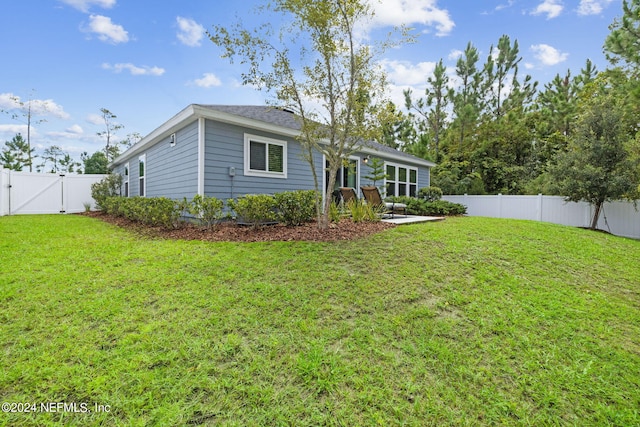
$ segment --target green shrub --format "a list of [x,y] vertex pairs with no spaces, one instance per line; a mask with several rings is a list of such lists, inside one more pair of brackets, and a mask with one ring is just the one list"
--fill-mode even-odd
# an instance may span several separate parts
[[331,203],[329,207],[329,220],[334,223],[335,223],[339,222],[342,217],[342,212],[339,206],[335,203]]
[[164,197],[155,197],[151,198],[139,197],[134,197],[128,198],[117,196],[119,197],[109,197],[104,202],[104,211],[109,214],[126,218],[130,220],[153,226],[158,226],[166,228],[176,228],[180,225],[183,209],[183,204]]
[[147,214],[146,220],[149,225],[160,226],[166,228],[176,228],[180,225],[182,211],[178,209],[180,203],[165,197],[155,197],[153,198],[144,198],[144,200],[148,200],[148,203],[143,203]]
[[122,216],[119,211],[123,198],[124,197],[116,196],[114,197],[109,197],[104,200],[102,204],[102,211],[108,214],[116,216]]
[[211,228],[216,225],[223,216],[223,201],[213,197],[209,197],[196,194],[189,205],[185,198],[183,203],[187,205],[180,206],[182,209],[187,210],[197,218],[200,219],[207,228]]
[[296,226],[313,220],[316,215],[316,210],[317,192],[313,190],[299,190],[276,193],[274,196],[275,205],[278,212],[278,220],[289,226]]
[[405,196],[398,196],[394,197],[388,197],[386,200],[391,202],[407,204],[407,214],[413,215],[430,216],[441,216],[462,215],[466,213],[466,208],[463,204],[454,203],[442,200],[431,201]]
[[444,216],[461,215],[466,214],[466,209],[467,209],[464,205],[443,200],[439,200],[435,201],[426,203],[426,215],[437,216]]
[[275,198],[271,195],[260,194],[256,195],[248,195],[240,197],[236,200],[228,199],[228,206],[236,213],[237,221],[255,226],[276,221],[278,217],[276,210]]
[[425,187],[418,190],[418,198],[431,202],[440,200],[443,194],[442,190],[439,187],[431,186],[429,187]]
[[370,222],[379,221],[381,218],[381,213],[384,208],[382,207],[377,207],[370,204],[364,203],[363,201],[354,199],[349,201],[346,205],[347,212],[349,212],[351,216],[352,222]]
[[100,181],[95,183],[91,184],[91,194],[96,203],[96,207],[101,210],[103,209],[105,200],[110,197],[119,196],[122,183],[122,177],[117,174],[109,174]]

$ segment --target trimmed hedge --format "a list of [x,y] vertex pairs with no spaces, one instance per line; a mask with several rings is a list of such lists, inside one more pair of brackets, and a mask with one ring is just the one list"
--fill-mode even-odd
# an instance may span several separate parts
[[431,186],[429,187],[423,187],[418,190],[418,198],[425,200],[429,202],[432,202],[440,200],[443,194],[442,190],[439,187]]
[[278,212],[278,217],[279,221],[284,223],[289,226],[296,226],[313,220],[316,215],[316,201],[319,196],[315,190],[300,190],[296,191],[288,191],[274,194],[275,206]]
[[466,208],[463,204],[454,203],[442,200],[428,201],[424,199],[420,199],[407,196],[398,196],[394,197],[389,197],[385,200],[400,203],[407,204],[407,213],[412,215],[431,216],[449,216],[466,214]]
[[135,197],[127,198],[118,196],[107,198],[103,204],[103,211],[112,215],[124,217],[130,220],[140,222],[147,225],[168,228],[176,228],[180,225],[183,208],[182,203],[163,197],[150,198],[140,197]]
[[[224,205],[223,201],[212,197],[197,195],[190,201],[186,199],[179,201],[161,197],[106,197],[100,206],[103,211],[109,214],[122,217],[148,225],[169,228],[177,228],[185,221],[184,217],[188,212],[209,228],[215,226],[225,215],[223,211]],[[235,213],[238,220],[254,226],[270,223],[279,222],[293,226],[312,221],[316,215],[316,202],[318,195],[314,190],[299,190],[279,193],[273,195],[259,194],[240,197],[236,200],[231,199],[227,200],[227,207]]]
[[186,197],[183,202],[183,208],[202,221],[207,228],[212,228],[223,218],[223,209],[224,205],[223,201],[214,197],[210,197],[199,195],[195,195],[191,202],[187,202]]
[[227,203],[230,209],[236,213],[236,220],[246,224],[255,226],[268,223],[277,222],[277,216],[275,199],[272,195],[262,194],[256,194],[254,195],[246,195],[238,198],[237,200],[229,199]]

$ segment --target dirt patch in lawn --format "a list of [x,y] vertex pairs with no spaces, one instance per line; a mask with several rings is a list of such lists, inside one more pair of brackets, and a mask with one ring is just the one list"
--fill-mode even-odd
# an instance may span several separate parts
[[363,222],[355,223],[348,219],[344,219],[337,223],[331,223],[329,230],[318,230],[316,222],[290,227],[280,224],[256,227],[237,225],[232,222],[223,223],[210,230],[201,226],[187,223],[176,229],[169,230],[159,227],[150,227],[121,217],[117,217],[97,211],[81,213],[80,215],[90,216],[149,237],[188,240],[219,241],[257,242],[268,241],[329,241],[352,240],[364,237],[395,227],[395,225],[382,222]]

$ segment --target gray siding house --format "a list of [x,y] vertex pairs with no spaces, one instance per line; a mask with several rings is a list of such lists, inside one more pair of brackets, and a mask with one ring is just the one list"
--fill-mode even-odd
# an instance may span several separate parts
[[[174,199],[191,198],[197,194],[216,197],[223,200],[247,194],[271,194],[282,191],[314,188],[313,178],[307,161],[302,158],[301,145],[295,140],[301,127],[294,114],[285,110],[264,106],[201,105],[192,104],[170,119],[115,159],[109,167],[123,177],[123,196],[167,197]],[[388,195],[415,195],[418,189],[430,185],[430,168],[436,164],[376,143],[369,143],[347,159],[349,167],[344,167],[338,174],[336,187],[353,187],[360,193],[359,187],[372,184],[366,177],[371,171],[369,159],[376,157],[383,159],[388,177],[383,184]],[[324,157],[320,152],[314,154],[314,162],[318,177],[324,180],[325,194],[327,180]]]

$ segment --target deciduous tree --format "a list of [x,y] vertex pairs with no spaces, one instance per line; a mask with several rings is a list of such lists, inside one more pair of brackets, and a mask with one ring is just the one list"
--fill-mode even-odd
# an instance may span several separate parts
[[86,152],[81,154],[81,159],[84,165],[84,174],[105,174],[109,173],[108,166],[108,161],[106,156],[103,151],[97,151],[90,156]]
[[[338,170],[342,167],[343,161],[366,141],[375,139],[381,127],[377,125],[375,105],[379,105],[386,85],[385,75],[376,64],[376,57],[389,46],[389,42],[372,46],[357,36],[374,14],[366,1],[358,0],[275,0],[263,8],[263,12],[271,11],[284,15],[290,23],[276,33],[268,23],[252,31],[239,24],[232,28],[215,26],[209,36],[212,42],[224,49],[224,57],[238,60],[248,68],[242,75],[242,82],[266,90],[276,97],[271,103],[292,110],[300,120],[301,130],[298,138],[303,147],[304,155],[311,168],[316,188],[320,191],[316,152],[322,153],[327,160],[329,180],[327,188],[333,189]],[[318,222],[320,228],[328,229],[331,197],[325,197],[324,206]]]
[[558,155],[557,163],[551,171],[567,201],[586,201],[594,206],[594,214],[591,221],[591,228],[595,230],[604,202],[626,198],[635,199],[640,181],[638,164],[634,163],[630,148],[634,140],[637,118],[628,114],[629,93],[624,94],[625,78],[619,71],[609,71],[600,74],[596,80],[588,85],[581,102],[575,132],[570,139],[568,150]]

